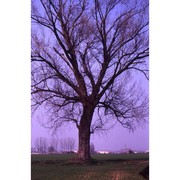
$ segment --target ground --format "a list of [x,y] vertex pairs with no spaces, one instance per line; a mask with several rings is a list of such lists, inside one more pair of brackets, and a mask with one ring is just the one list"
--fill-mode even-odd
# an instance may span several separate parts
[[143,180],[144,178],[139,174],[146,168],[149,163],[149,154],[116,154],[102,155],[98,154],[93,156],[94,160],[93,163],[80,164],[78,163],[73,163],[72,159],[73,159],[75,155],[32,155],[31,179],[34,180]]

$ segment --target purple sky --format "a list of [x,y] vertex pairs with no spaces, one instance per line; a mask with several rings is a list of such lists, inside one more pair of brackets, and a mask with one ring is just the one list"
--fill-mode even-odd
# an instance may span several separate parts
[[[129,132],[128,129],[123,128],[118,124],[112,129],[111,129],[105,133],[91,135],[91,141],[94,145],[96,150],[102,150],[117,151],[126,147],[135,150],[148,150],[149,148],[149,125],[145,124],[143,128],[141,127],[137,128],[137,130],[133,132]],[[31,124],[32,132],[31,130],[32,140],[32,147],[34,144],[34,140],[38,137],[44,137],[51,138],[51,132],[48,130],[39,125],[35,118],[32,121],[32,126]],[[70,125],[69,127],[62,127],[60,132],[57,134],[59,139],[67,137],[71,137],[75,139],[76,143],[76,148],[75,148],[77,151],[78,138],[77,140],[78,134],[77,129],[73,126]]]

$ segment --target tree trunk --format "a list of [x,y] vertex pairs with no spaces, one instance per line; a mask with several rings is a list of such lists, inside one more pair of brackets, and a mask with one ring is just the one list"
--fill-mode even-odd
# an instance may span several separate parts
[[90,154],[90,130],[92,118],[93,116],[94,108],[88,107],[85,106],[84,109],[83,114],[81,118],[79,129],[79,142],[78,157],[79,159],[85,161],[89,161],[91,159]]

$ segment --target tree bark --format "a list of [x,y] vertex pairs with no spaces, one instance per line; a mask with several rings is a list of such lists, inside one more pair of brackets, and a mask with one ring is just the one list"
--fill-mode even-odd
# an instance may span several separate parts
[[79,129],[79,140],[78,155],[78,159],[82,160],[83,161],[89,161],[91,159],[90,154],[90,130],[92,118],[93,116],[94,108],[88,106],[84,106],[84,109],[83,114],[81,118]]

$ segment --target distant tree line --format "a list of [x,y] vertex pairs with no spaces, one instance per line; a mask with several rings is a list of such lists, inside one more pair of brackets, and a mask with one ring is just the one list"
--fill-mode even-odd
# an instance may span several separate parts
[[43,153],[55,153],[59,151],[66,153],[68,153],[73,152],[73,151],[75,147],[75,139],[69,137],[61,139],[60,139],[57,137],[52,137],[49,141],[47,138],[43,137],[37,137],[34,142],[34,146],[31,147],[31,152],[34,153],[32,152]]
[[75,140],[72,138],[64,138],[66,139],[61,139],[60,142],[60,150],[63,152],[70,152],[74,149],[75,145]]

